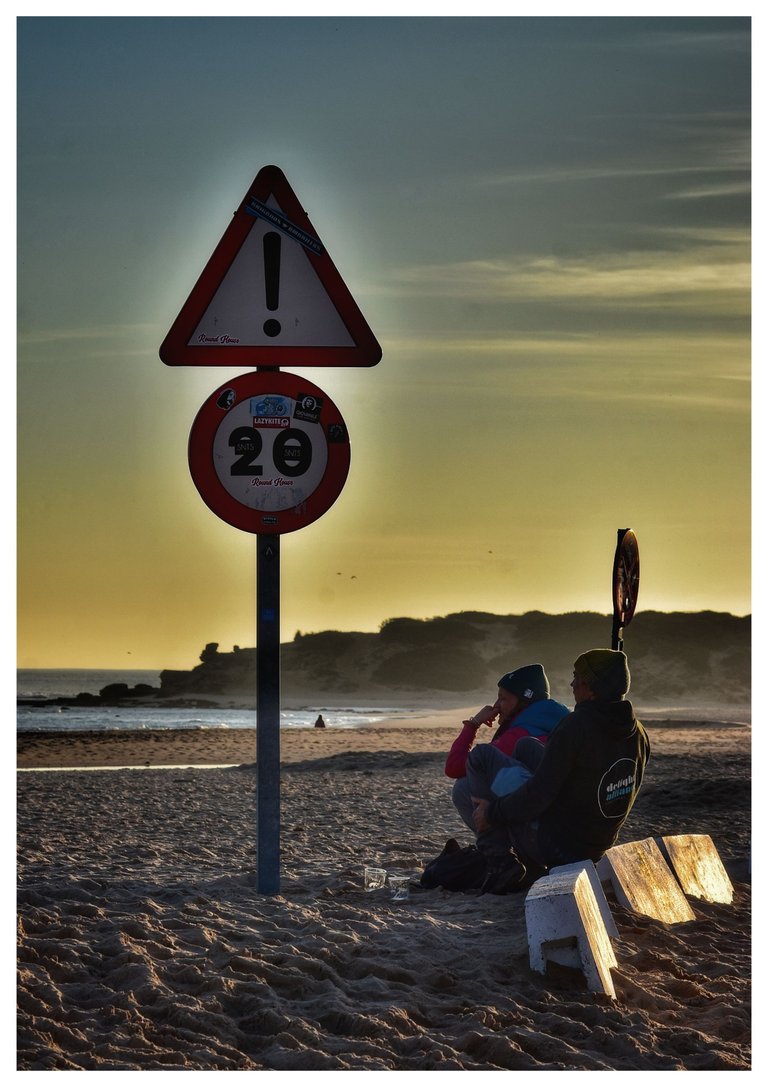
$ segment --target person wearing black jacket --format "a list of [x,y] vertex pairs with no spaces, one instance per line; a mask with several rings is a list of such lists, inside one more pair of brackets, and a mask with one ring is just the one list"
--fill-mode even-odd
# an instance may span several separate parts
[[488,857],[489,864],[501,872],[507,883],[525,887],[550,867],[581,860],[598,860],[617,840],[618,834],[638,794],[651,749],[645,729],[635,717],[632,705],[626,698],[631,678],[624,652],[594,648],[575,660],[572,687],[576,706],[554,729],[546,747],[524,738],[515,748],[515,757],[534,770],[533,776],[512,794],[490,801],[475,797],[474,824],[478,833],[500,826],[507,827],[512,849],[503,857]]

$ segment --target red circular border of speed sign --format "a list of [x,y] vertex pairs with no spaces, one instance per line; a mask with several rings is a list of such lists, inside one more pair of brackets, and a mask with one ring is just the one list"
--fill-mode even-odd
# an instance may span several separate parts
[[305,527],[323,515],[337,499],[347,478],[350,461],[350,446],[347,428],[338,409],[328,396],[313,383],[294,374],[277,371],[258,371],[236,377],[218,388],[201,407],[190,431],[188,454],[190,472],[199,493],[212,512],[236,528],[255,534],[282,534]]

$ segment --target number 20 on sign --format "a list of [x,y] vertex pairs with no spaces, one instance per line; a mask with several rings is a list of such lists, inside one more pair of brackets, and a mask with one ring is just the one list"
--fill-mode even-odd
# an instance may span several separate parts
[[331,507],[343,488],[350,465],[350,447],[347,428],[335,404],[321,389],[305,379],[279,371],[261,371],[239,376],[217,389],[201,407],[191,429],[189,443],[189,468],[196,487],[209,508],[224,521],[244,531],[266,535],[287,533],[311,524]]

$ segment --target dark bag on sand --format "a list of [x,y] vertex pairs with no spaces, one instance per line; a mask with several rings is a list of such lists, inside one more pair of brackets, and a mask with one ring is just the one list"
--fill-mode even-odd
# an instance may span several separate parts
[[450,891],[480,890],[484,886],[489,874],[485,857],[474,845],[461,848],[455,839],[450,838],[441,854],[427,864],[420,879],[421,885],[429,889],[440,887]]

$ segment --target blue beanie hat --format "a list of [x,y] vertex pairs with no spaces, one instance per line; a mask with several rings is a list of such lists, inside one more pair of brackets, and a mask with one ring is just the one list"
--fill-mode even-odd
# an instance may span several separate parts
[[497,686],[502,688],[517,696],[533,702],[544,700],[550,698],[550,689],[549,682],[543,668],[540,664],[530,664],[507,673],[499,679]]

